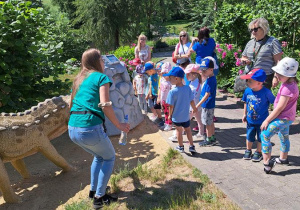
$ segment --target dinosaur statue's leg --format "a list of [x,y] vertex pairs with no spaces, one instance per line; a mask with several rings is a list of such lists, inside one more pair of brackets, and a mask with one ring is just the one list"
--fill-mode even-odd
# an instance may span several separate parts
[[40,150],[39,150],[42,154],[56,165],[61,168],[65,171],[70,171],[72,168],[62,156],[58,153],[54,147],[50,142],[48,139],[40,148]]
[[0,189],[2,193],[4,200],[8,203],[16,203],[20,201],[19,197],[15,194],[10,184],[10,181],[6,170],[4,164],[2,160],[0,158]]
[[30,174],[27,169],[25,165],[25,163],[23,159],[18,159],[20,160],[11,161],[11,163],[16,170],[21,174],[24,179],[28,179],[30,176]]

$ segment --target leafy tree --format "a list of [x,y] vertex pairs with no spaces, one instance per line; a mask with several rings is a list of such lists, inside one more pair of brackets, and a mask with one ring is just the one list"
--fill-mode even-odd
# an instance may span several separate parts
[[[51,95],[54,93],[58,94],[62,89],[67,88],[67,84],[62,83],[58,78],[58,74],[64,73],[63,52],[63,44],[58,37],[58,33],[57,26],[42,8],[38,7],[26,1],[10,1],[8,2],[0,2],[0,22],[1,26],[0,31],[0,103],[1,111],[12,111],[25,109]],[[50,75],[54,77],[53,81],[46,80]]]
[[215,29],[215,33],[214,35],[218,42],[223,43],[228,43],[235,44],[239,46],[244,46],[249,41],[250,37],[247,26],[251,21],[253,19],[252,10],[249,6],[243,3],[239,4],[232,4],[224,3],[221,8],[219,8],[216,16],[214,25]]

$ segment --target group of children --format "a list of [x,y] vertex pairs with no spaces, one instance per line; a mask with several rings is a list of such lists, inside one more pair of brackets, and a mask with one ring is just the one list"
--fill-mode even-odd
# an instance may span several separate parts
[[[289,164],[288,157],[288,153],[290,150],[289,131],[289,127],[295,119],[296,114],[297,100],[299,96],[298,81],[296,77],[299,64],[294,58],[284,57],[277,65],[272,68],[275,73],[275,78],[282,83],[277,94],[276,99],[270,90],[263,86],[263,84],[267,77],[263,69],[253,69],[246,75],[241,76],[242,79],[246,79],[248,87],[245,91],[242,99],[245,103],[244,108],[244,114],[242,118],[243,122],[247,123],[246,150],[243,159],[249,160],[250,159],[255,162],[260,162],[263,158],[264,166],[264,171],[268,174],[270,173],[276,164]],[[271,159],[271,154],[272,146],[270,140],[275,134],[278,134],[281,143],[280,150],[280,154],[279,158]],[[255,140],[255,136],[257,136],[257,149],[252,156],[252,145]],[[274,109],[270,114],[268,112],[270,104],[274,104]]]
[[[176,148],[179,152],[184,152],[183,138],[181,134],[186,133],[189,143],[189,152],[196,152],[193,142],[192,132],[190,126],[190,121],[192,117],[196,118],[198,131],[195,137],[204,137],[205,139],[200,143],[200,147],[214,144],[216,140],[214,134],[214,122],[213,122],[215,102],[217,84],[216,79],[213,73],[216,63],[212,57],[203,58],[201,65],[194,64],[190,64],[185,67],[177,66],[172,68],[169,62],[164,63],[160,62],[155,65],[151,62],[147,62],[144,66],[136,65],[136,75],[133,80],[134,89],[139,101],[140,106],[144,113],[148,113],[145,99],[148,100],[148,105],[153,115],[150,119],[158,124],[159,127],[163,127],[163,130],[168,131],[172,129],[172,124],[174,124],[176,129],[176,140],[179,144]],[[165,120],[162,119],[161,111],[162,107],[165,116]],[[206,126],[206,139],[204,128]]]
[[[175,125],[176,137],[172,139],[179,142],[176,150],[184,152],[183,138],[182,134],[186,133],[189,144],[189,152],[196,152],[193,142],[192,132],[190,126],[190,121],[193,116],[197,122],[199,130],[196,136],[205,138],[198,145],[203,146],[214,145],[216,141],[215,135],[214,116],[217,82],[214,72],[216,68],[216,61],[211,57],[207,57],[201,60],[200,64],[190,64],[184,67],[178,66],[172,68],[169,62],[156,64],[149,62],[144,65],[136,65],[136,75],[133,80],[133,85],[142,110],[147,113],[147,103],[153,115],[150,119],[155,122],[166,131],[172,130],[172,124]],[[247,123],[246,151],[242,159],[258,162],[263,159],[265,172],[270,173],[276,164],[290,164],[287,157],[290,149],[289,134],[289,127],[295,119],[296,113],[297,100],[299,96],[298,82],[296,75],[298,68],[298,63],[295,59],[286,57],[280,61],[277,65],[272,68],[275,73],[275,77],[282,83],[280,88],[276,97],[263,84],[266,79],[266,75],[264,69],[253,69],[246,75],[240,77],[246,80],[248,86],[245,91],[241,100],[245,102],[244,109],[243,122]],[[271,159],[271,152],[272,146],[269,139],[276,134],[279,136],[281,145],[279,158]],[[252,145],[257,138],[257,150],[252,154]],[[274,104],[274,110],[269,114],[269,108],[270,104]],[[161,109],[163,109],[165,120],[162,119]]]

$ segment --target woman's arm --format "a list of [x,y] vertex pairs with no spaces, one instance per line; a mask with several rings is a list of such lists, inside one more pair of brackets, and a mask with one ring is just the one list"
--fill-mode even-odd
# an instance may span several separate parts
[[251,63],[251,62],[247,56],[242,56],[241,61],[242,61],[242,65],[250,65]]
[[151,61],[151,48],[152,47],[148,46],[148,57],[146,62]]
[[[174,51],[175,57],[175,58],[179,59],[180,58],[179,51],[180,43],[178,43],[175,47],[175,53]],[[179,48],[178,46],[179,44]]]
[[139,58],[139,56],[138,53],[139,55],[138,49],[139,48],[135,47],[135,58]]
[[[115,114],[113,109],[111,105],[110,106],[106,106],[102,107],[102,109],[105,115],[116,127],[122,131],[127,132],[125,133],[129,132],[130,126],[128,123],[120,123]],[[100,103],[105,103],[110,101],[109,94],[109,83],[107,83],[100,87],[99,91],[100,99]]]
[[[282,53],[277,53],[279,54],[273,55],[273,58],[274,60],[276,66],[277,64],[281,59],[282,57]],[[274,75],[272,82],[272,87],[276,87],[279,83],[279,81],[277,77],[275,76]]]
[[269,115],[264,121],[261,126],[261,130],[266,130],[270,122],[276,118],[282,111],[286,106],[290,98],[291,97],[285,96],[280,96],[279,101],[276,107]]

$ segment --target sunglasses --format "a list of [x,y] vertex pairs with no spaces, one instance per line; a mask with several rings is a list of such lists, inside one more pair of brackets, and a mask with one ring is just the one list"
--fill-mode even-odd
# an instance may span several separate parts
[[186,37],[186,34],[182,35],[179,36],[181,37]]
[[260,27],[256,27],[258,28],[249,29],[249,33],[250,31],[252,34],[253,30],[255,32],[257,32],[259,28],[262,28]]

